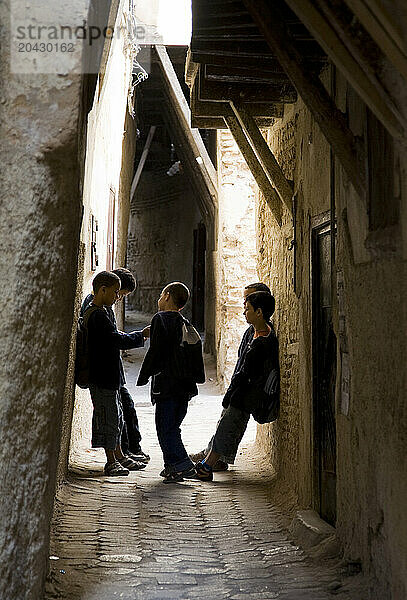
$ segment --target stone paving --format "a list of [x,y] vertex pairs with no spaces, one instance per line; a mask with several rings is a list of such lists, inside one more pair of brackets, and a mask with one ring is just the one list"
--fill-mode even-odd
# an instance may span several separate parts
[[[143,447],[153,456],[145,471],[133,473],[124,478],[108,478],[103,476],[104,452],[87,448],[85,439],[83,449],[74,458],[69,478],[58,494],[51,545],[50,571],[47,583],[46,600],[64,599],[69,600],[171,600],[217,599],[246,600],[326,600],[334,597],[343,600],[364,600],[365,596],[355,592],[346,578],[325,563],[316,563],[290,541],[280,514],[270,500],[270,485],[274,473],[263,463],[260,471],[258,459],[250,449],[255,433],[255,424],[251,424],[245,437],[236,465],[228,472],[215,474],[215,481],[211,483],[193,481],[164,485],[158,474],[162,467],[160,453],[154,431],[153,410],[149,402],[147,388],[135,389],[134,384],[143,350],[134,350],[126,359],[129,387],[136,400],[143,436]],[[220,395],[213,380],[202,386],[199,398],[192,401],[182,433],[189,451],[201,450],[213,430],[220,411]]]

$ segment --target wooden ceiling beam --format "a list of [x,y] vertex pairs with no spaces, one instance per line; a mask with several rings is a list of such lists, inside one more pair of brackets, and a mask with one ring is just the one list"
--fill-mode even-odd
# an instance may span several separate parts
[[400,31],[398,24],[394,22],[394,13],[390,12],[384,12],[382,8],[374,5],[379,3],[371,1],[367,3],[363,0],[345,0],[346,3],[372,38],[387,57],[403,76],[407,79],[407,48]]
[[278,84],[284,84],[291,83],[284,71],[276,73],[272,70],[268,70],[259,66],[255,69],[244,66],[236,67],[234,66],[204,65],[204,73],[206,79],[218,80],[222,81],[228,79],[231,81],[244,81],[260,83],[265,83],[272,82]]
[[364,199],[366,192],[366,174],[363,161],[356,151],[356,141],[348,126],[344,116],[339,110],[318,77],[309,72],[286,30],[284,22],[274,7],[271,8],[267,0],[243,0],[276,57],[297,89],[302,99],[314,118],[343,167],[350,181],[359,195]]
[[215,102],[226,102],[236,100],[243,102],[255,102],[264,101],[265,97],[269,102],[281,102],[292,103],[296,101],[297,95],[295,88],[290,84],[265,84],[233,83],[213,81],[206,79],[202,70],[202,66],[200,66],[197,76],[198,86],[198,99]]
[[155,49],[159,58],[162,77],[166,94],[170,98],[171,106],[185,138],[187,140],[195,168],[194,174],[203,181],[207,189],[209,198],[211,198],[212,209],[217,206],[217,174],[198,130],[190,128],[191,116],[189,107],[182,90],[181,86],[168,55],[165,46],[156,45]]
[[243,130],[253,149],[266,175],[277,192],[281,200],[292,213],[292,207],[293,187],[292,182],[287,180],[281,168],[254,120],[241,105],[230,103],[235,116]]
[[[358,50],[351,36],[342,29],[336,18],[334,11],[328,7],[329,13],[329,20],[315,6],[311,0],[286,0],[287,3],[302,21],[355,90],[386,128],[392,136],[398,139],[405,135],[406,125],[387,92],[377,78]],[[336,32],[336,28],[340,28],[340,33]]]
[[225,117],[225,124],[231,132],[255,180],[280,227],[282,223],[282,215],[283,209],[280,198],[268,179],[242,128],[238,120],[235,116],[229,116]]
[[[213,102],[200,100],[198,96],[198,83],[196,80],[191,89],[190,94],[191,115],[194,117],[216,117],[233,116],[234,114],[230,105],[228,102]],[[254,117],[270,118],[281,118],[283,115],[283,103],[260,102],[262,103],[244,103],[243,105],[248,114]]]
[[[195,128],[204,129],[225,129],[225,125],[224,118],[220,116],[218,117],[202,117],[191,115],[191,126]],[[258,127],[265,128],[270,127],[273,123],[274,119],[267,117],[255,117],[254,119]]]

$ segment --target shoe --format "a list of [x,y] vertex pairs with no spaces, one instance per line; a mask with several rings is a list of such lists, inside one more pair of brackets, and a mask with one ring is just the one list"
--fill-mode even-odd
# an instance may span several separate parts
[[204,450],[203,450],[199,452],[198,453],[189,455],[190,458],[194,463],[202,461],[206,456],[207,454],[208,453]]
[[191,468],[184,470],[180,472],[181,476],[185,479],[200,479],[195,468],[196,467],[191,467]]
[[211,467],[205,463],[199,462],[197,462],[195,466],[198,480],[199,479],[202,481],[212,481],[213,479],[213,471]]
[[168,476],[169,475],[171,471],[170,471],[169,467],[164,467],[164,469],[159,473],[160,477],[164,477],[164,478]]
[[213,472],[227,471],[229,464],[219,459],[212,468]]
[[124,467],[131,471],[135,471],[144,469],[147,466],[146,463],[134,460],[127,455],[122,459],[119,459],[118,462]]
[[164,478],[162,482],[167,484],[170,483],[175,483],[184,481],[182,474],[174,471],[170,471]]
[[116,461],[109,463],[109,462],[105,464],[104,471],[105,475],[114,476],[125,476],[129,475],[129,469],[123,466],[120,462],[116,460]]
[[141,449],[140,451],[136,452],[127,452],[127,456],[128,456],[133,459],[132,460],[140,462],[144,462],[146,465],[150,460],[150,456],[142,451]]

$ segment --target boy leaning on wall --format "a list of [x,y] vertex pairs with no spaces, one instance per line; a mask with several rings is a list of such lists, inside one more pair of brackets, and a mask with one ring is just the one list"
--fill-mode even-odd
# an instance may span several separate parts
[[120,350],[144,346],[144,339],[149,336],[149,326],[141,331],[134,331],[130,333],[120,332],[108,316],[107,307],[111,307],[118,298],[121,284],[120,278],[112,272],[102,271],[96,275],[93,281],[93,299],[90,305],[98,308],[91,313],[88,320],[89,388],[93,405],[92,432],[92,447],[104,447],[107,461],[104,469],[105,475],[118,476],[128,475],[130,470],[138,470],[141,465],[123,454],[120,443],[121,434],[123,426],[123,415],[119,391],[122,384]]

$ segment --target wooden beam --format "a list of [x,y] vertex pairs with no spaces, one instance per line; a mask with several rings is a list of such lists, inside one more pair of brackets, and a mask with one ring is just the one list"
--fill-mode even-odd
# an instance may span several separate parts
[[244,132],[238,120],[235,116],[229,116],[225,117],[225,123],[230,130],[249,168],[272,212],[280,227],[282,223],[282,216],[283,208],[279,196],[272,186],[265,173]]
[[235,100],[242,102],[263,102],[266,97],[269,102],[283,102],[292,103],[297,100],[297,94],[294,86],[283,84],[265,84],[256,84],[212,81],[205,78],[203,65],[200,65],[196,78],[198,85],[198,99],[215,102],[227,102]]
[[[224,120],[223,116],[213,117],[202,117],[191,115],[191,126],[195,128],[202,129],[224,129],[225,127]],[[255,121],[258,127],[265,128],[270,127],[273,123],[273,118],[263,117],[256,117]]]
[[265,140],[253,118],[247,112],[244,108],[231,102],[230,104],[235,116],[243,130],[253,149],[266,175],[277,192],[281,200],[292,213],[292,204],[293,190],[292,183],[286,179],[274,155]]
[[208,222],[214,219],[217,208],[209,191],[205,181],[201,174],[201,166],[191,151],[190,144],[187,133],[178,118],[173,108],[172,100],[168,93],[164,93],[163,102],[163,117],[168,131],[172,132],[172,138],[176,148],[177,154],[181,161],[196,193],[196,199],[203,219]]
[[141,176],[148,154],[151,144],[156,128],[156,126],[151,126],[143,149],[136,171],[132,182],[130,194],[130,202],[133,197]]
[[155,47],[158,57],[165,88],[171,103],[175,115],[188,141],[189,147],[194,160],[198,166],[200,175],[208,190],[209,195],[212,199],[213,206],[217,206],[217,174],[198,130],[190,127],[191,115],[189,107],[182,90],[181,86],[166,50],[165,46],[157,45]]
[[377,7],[373,6],[376,3],[370,1],[368,6],[364,0],[345,0],[346,3],[382,51],[403,76],[407,79],[407,49],[401,38],[398,34],[398,28],[394,26],[393,20],[394,14],[383,14]]
[[[234,114],[230,106],[229,102],[213,102],[200,100],[198,96],[198,78],[196,78],[190,90],[190,102],[192,118],[197,117],[216,117],[233,116]],[[283,103],[261,102],[258,103],[244,103],[243,105],[246,111],[253,117],[269,118],[281,118],[283,115]]]
[[[286,0],[287,3],[302,21],[355,90],[394,138],[402,138],[405,134],[405,124],[392,100],[374,74],[372,69],[368,74],[368,68],[353,42],[350,36],[345,44],[345,35],[339,36],[334,27],[316,7],[311,0]],[[330,19],[335,19],[335,14],[331,11]]]
[[267,0],[243,0],[244,4],[248,8],[280,63],[297,89],[299,94],[323,133],[338,159],[341,163],[351,183],[359,195],[364,199],[366,191],[366,176],[363,162],[357,153],[355,139],[347,124],[344,116],[339,110],[318,77],[312,74],[304,67],[302,58],[299,54],[286,30],[284,22],[275,9],[271,10]]

